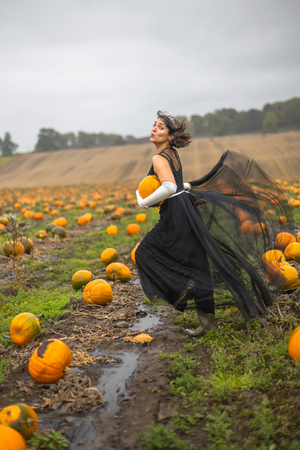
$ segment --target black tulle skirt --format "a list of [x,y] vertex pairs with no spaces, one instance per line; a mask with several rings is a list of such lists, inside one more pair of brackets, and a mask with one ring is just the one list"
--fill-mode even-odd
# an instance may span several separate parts
[[[183,311],[187,307],[194,307],[208,313],[213,313],[215,308],[214,288],[223,293],[225,288],[245,318],[249,319],[264,314],[266,307],[272,304],[271,293],[265,282],[265,269],[261,258],[264,252],[274,247],[275,237],[283,228],[290,229],[294,227],[292,212],[284,195],[275,181],[268,177],[255,162],[242,155],[228,151],[222,157],[215,167],[206,176],[191,182],[192,189],[189,193],[183,192],[164,201],[160,209],[160,219],[153,229],[144,237],[136,252],[136,263],[144,292],[150,300],[162,299],[172,304],[176,309]],[[218,295],[220,305],[226,303],[221,300]]]

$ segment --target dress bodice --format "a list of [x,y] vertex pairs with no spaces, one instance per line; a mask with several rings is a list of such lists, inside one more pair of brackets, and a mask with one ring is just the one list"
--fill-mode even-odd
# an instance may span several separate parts
[[[174,177],[177,187],[177,192],[179,192],[183,190],[183,185],[182,168],[180,159],[177,150],[174,148],[167,148],[158,154],[163,157],[168,161]],[[153,165],[152,165],[148,174],[149,175],[157,175],[154,171]]]

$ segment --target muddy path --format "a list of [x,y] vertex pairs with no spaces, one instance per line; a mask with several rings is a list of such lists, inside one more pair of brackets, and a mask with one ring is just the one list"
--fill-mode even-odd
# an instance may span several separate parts
[[[43,326],[42,332],[35,341],[22,348],[8,346],[4,351],[4,356],[13,358],[12,362],[7,368],[7,381],[0,387],[0,408],[20,402],[34,406],[40,421],[38,432],[44,429],[59,431],[70,440],[70,449],[140,449],[136,434],[145,431],[146,426],[155,421],[166,425],[172,416],[178,414],[174,405],[180,409],[184,407],[184,401],[173,402],[170,409],[171,396],[168,392],[172,376],[167,369],[170,362],[157,358],[160,352],[172,353],[182,349],[181,338],[170,318],[172,308],[166,305],[155,309],[144,303],[144,295],[135,268],[129,283],[112,283],[114,298],[112,303],[104,307],[86,304],[83,300],[70,296],[70,302],[60,316]],[[54,338],[63,340],[71,349],[72,359],[71,369],[62,380],[52,385],[37,384],[31,377],[28,371],[28,361],[39,342]],[[135,344],[123,338],[132,338],[142,332],[149,333],[153,338],[152,342],[147,344]],[[200,344],[194,351],[194,356],[201,356],[201,371],[205,370],[209,357]]]

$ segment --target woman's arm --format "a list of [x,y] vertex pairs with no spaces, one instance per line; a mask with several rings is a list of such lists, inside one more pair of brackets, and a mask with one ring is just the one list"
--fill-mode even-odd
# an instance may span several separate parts
[[136,191],[137,198],[139,206],[143,208],[147,208],[160,202],[172,196],[176,192],[177,188],[174,177],[168,162],[163,156],[155,155],[152,159],[154,171],[157,175],[162,184],[153,194],[144,199],[141,198],[138,191]]

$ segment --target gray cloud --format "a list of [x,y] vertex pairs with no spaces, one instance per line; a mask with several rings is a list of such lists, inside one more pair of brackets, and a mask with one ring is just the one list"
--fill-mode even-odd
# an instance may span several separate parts
[[9,130],[14,140],[20,145],[19,151],[29,151],[33,149],[39,129],[43,127],[52,127],[62,132],[82,130],[112,132],[140,136],[148,134],[157,109],[165,109],[174,114],[203,114],[216,108],[233,107],[239,110],[254,107],[260,108],[267,102],[286,99],[299,95],[300,64],[299,25],[300,4],[294,1],[264,0],[223,0],[197,1],[151,0],[147,2],[114,0],[49,0],[45,2],[34,0],[15,0],[11,2],[2,2],[0,18],[0,96],[1,100],[0,135]]

